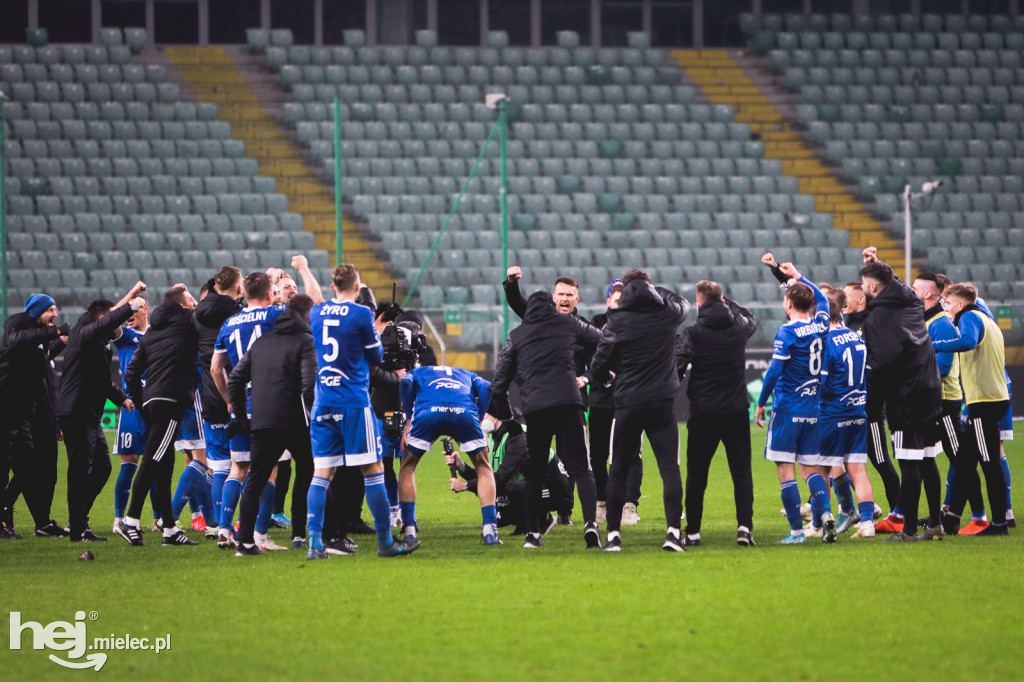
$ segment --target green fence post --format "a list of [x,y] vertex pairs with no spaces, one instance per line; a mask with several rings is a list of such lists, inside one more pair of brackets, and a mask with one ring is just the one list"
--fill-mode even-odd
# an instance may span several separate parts
[[334,184],[335,196],[335,209],[336,231],[335,237],[336,247],[336,255],[335,260],[336,266],[342,263],[343,248],[342,215],[343,196],[342,189],[342,167],[340,122],[340,102],[336,95],[333,105],[334,133],[334,170],[335,180]]
[[[507,141],[508,135],[507,100],[503,97],[499,103],[498,123],[500,130],[500,178],[501,182],[500,193],[502,266],[502,272],[507,272],[509,266],[508,249],[508,232],[509,226],[508,203]],[[502,312],[503,333],[502,340],[507,338],[510,323],[509,316],[509,309],[508,305],[502,305]]]

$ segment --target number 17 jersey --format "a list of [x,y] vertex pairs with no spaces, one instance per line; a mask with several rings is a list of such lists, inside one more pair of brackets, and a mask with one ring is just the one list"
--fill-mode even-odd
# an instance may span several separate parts
[[862,416],[866,414],[866,394],[867,352],[865,343],[858,333],[843,326],[830,331],[826,337],[820,384],[820,414],[825,417]]

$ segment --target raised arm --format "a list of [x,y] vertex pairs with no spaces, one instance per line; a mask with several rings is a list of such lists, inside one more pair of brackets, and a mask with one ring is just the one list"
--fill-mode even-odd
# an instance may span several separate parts
[[139,305],[132,303],[119,306],[114,308],[106,315],[78,329],[79,342],[88,343],[98,337],[109,339],[112,333],[119,328],[137,309]]
[[307,258],[303,255],[296,255],[292,257],[291,266],[299,273],[306,294],[312,298],[314,304],[321,304],[325,302],[320,286],[309,267]]
[[144,282],[139,280],[126,295],[115,304],[114,308],[119,308],[122,306],[126,305],[134,298],[147,289]]
[[517,266],[511,266],[507,272],[507,278],[503,283],[503,287],[507,304],[520,319],[524,317],[527,305],[527,300],[522,294],[519,282],[521,278],[521,269]]

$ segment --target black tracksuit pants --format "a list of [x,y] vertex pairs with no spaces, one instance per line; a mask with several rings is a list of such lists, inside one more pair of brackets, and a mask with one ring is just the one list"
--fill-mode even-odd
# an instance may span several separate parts
[[352,525],[360,520],[365,491],[365,483],[360,467],[338,467],[329,485],[325,506],[323,537],[330,539],[345,537]]
[[88,525],[88,517],[95,500],[107,482],[111,473],[110,453],[105,435],[98,420],[71,415],[58,416],[58,422],[62,431],[68,459],[67,484],[67,500],[71,538],[78,538]]
[[276,482],[276,492],[273,513],[278,514],[284,512],[284,506],[291,481],[292,468],[290,459],[285,461],[278,463],[278,472]]
[[688,422],[686,477],[685,491],[686,507],[686,533],[695,534],[700,532],[702,521],[704,500],[710,464],[719,444],[724,444],[729,468],[733,482],[737,524],[753,530],[753,490],[751,466],[751,449],[749,413],[746,410],[721,416],[691,418]]
[[57,462],[58,454],[57,437],[50,415],[33,413],[29,418],[12,423],[3,423],[0,427],[0,443],[3,447],[0,456],[4,469],[3,483],[7,484],[8,471],[13,474],[0,500],[0,507],[13,508],[19,494],[23,495],[36,528],[44,527],[50,522],[52,504],[57,478]]
[[139,519],[152,483],[156,480],[156,496],[154,500],[156,508],[160,511],[165,529],[172,528],[176,522],[172,515],[171,488],[175,460],[174,442],[186,404],[171,400],[151,399],[143,408],[143,416],[148,428],[146,445],[133,481],[130,502],[126,513],[127,517]]
[[[951,467],[958,470],[957,457],[963,438],[963,431],[961,418],[962,406],[961,401],[947,401],[943,400],[943,411],[938,423],[940,432],[942,445]],[[984,510],[984,503],[981,493],[980,480],[976,476],[970,490],[965,491],[973,512]]]
[[[596,512],[596,489],[594,475],[590,468],[582,406],[573,404],[552,406],[526,414],[528,459],[522,470],[526,482],[523,500],[523,511],[527,533],[539,533],[538,518],[543,514],[542,493],[552,437],[556,444],[555,450],[576,486],[578,491],[583,518],[586,523],[594,523]],[[620,514],[624,501],[619,501]]]
[[977,470],[979,461],[984,472],[992,524],[999,525],[1006,523],[1006,485],[1000,457],[1000,434],[999,421],[1007,409],[1007,401],[968,404],[968,422],[957,458],[957,473],[951,510],[955,514],[962,515],[970,491],[976,486],[980,487],[980,480]]
[[297,427],[290,429],[254,429],[251,434],[251,460],[248,478],[239,503],[239,540],[244,543],[253,543],[254,526],[259,512],[260,498],[272,473],[285,449],[290,452],[296,468],[295,484],[292,499],[293,532],[295,537],[305,537],[306,515],[306,499],[313,472],[313,465],[309,427]]
[[[589,410],[589,437],[591,465],[594,475],[598,502],[607,500],[608,461],[611,455],[612,443],[612,435],[615,410],[591,406]],[[641,457],[636,457],[631,465],[626,482],[626,501],[639,506],[643,473],[643,461]],[[643,444],[639,439],[636,445],[638,454]]]
[[667,527],[679,528],[683,510],[682,505],[683,491],[679,461],[679,442],[678,426],[674,411],[674,400],[670,398],[616,409],[612,460],[609,475],[607,509],[607,531],[618,531],[621,525],[622,507],[625,501],[625,482],[632,459],[636,458],[635,444],[645,432],[655,456],[663,483],[663,497]]
[[884,420],[884,416],[876,419],[869,419],[868,458],[881,478],[887,503],[891,511],[900,505],[900,478],[896,471],[889,454]]

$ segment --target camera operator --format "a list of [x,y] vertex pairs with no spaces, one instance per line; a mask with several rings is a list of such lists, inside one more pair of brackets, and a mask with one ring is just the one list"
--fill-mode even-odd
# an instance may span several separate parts
[[104,299],[94,300],[69,334],[57,406],[57,415],[68,454],[67,495],[71,542],[107,540],[95,535],[88,526],[88,516],[95,500],[108,480],[112,469],[107,441],[101,425],[104,404],[108,398],[116,405],[132,411],[134,404],[121,388],[120,383],[111,380],[112,350],[109,343],[122,334],[121,325],[142,307],[135,297],[146,288],[140,280],[123,299],[116,304]]
[[592,363],[592,371],[595,381],[608,381],[612,376],[616,409],[612,464],[609,472],[607,518],[608,539],[603,549],[607,551],[621,551],[620,528],[626,476],[631,462],[635,457],[635,444],[645,432],[658,464],[664,487],[664,500],[667,534],[662,549],[684,552],[679,526],[683,514],[682,503],[683,490],[679,466],[679,432],[674,410],[674,399],[680,387],[675,352],[677,331],[689,312],[690,304],[686,299],[666,289],[652,286],[649,275],[634,269],[623,278],[624,288],[619,308],[610,312]]
[[[34,523],[36,536],[60,537],[65,534],[61,526],[49,517],[57,478],[57,445],[59,430],[56,418],[56,379],[51,359],[62,350],[70,331],[68,323],[56,327],[57,307],[54,299],[44,293],[30,295],[24,306],[24,312],[11,315],[6,322],[0,347],[0,462],[4,470],[0,482],[3,486],[0,539],[20,539],[13,526],[13,507],[19,493],[23,494]],[[8,484],[8,473],[13,471],[14,475]]]
[[[525,533],[523,506],[525,483],[522,470],[528,459],[527,441],[521,412],[514,410],[510,419],[503,420],[486,413],[480,427],[487,435],[490,454],[490,464],[494,474],[496,493],[497,523],[499,527],[514,525],[514,536]],[[548,533],[557,523],[556,516],[570,516],[573,504],[573,486],[565,466],[554,452],[550,450],[548,464],[543,481],[541,510],[543,517],[537,520],[542,535]],[[452,477],[449,482],[451,490],[457,493],[468,492],[478,494],[478,479],[476,469],[462,461],[456,452],[446,456],[446,462],[450,467],[454,466],[460,478]]]
[[422,313],[416,310],[407,310],[398,314],[394,321],[387,326],[382,334],[384,357],[382,365],[370,368],[371,403],[382,434],[382,451],[386,486],[391,510],[391,526],[401,525],[397,479],[394,469],[394,460],[401,457],[400,443],[406,417],[403,411],[399,387],[400,382],[407,372],[419,366],[432,366],[437,364],[436,352],[427,342],[422,332],[424,321]]

